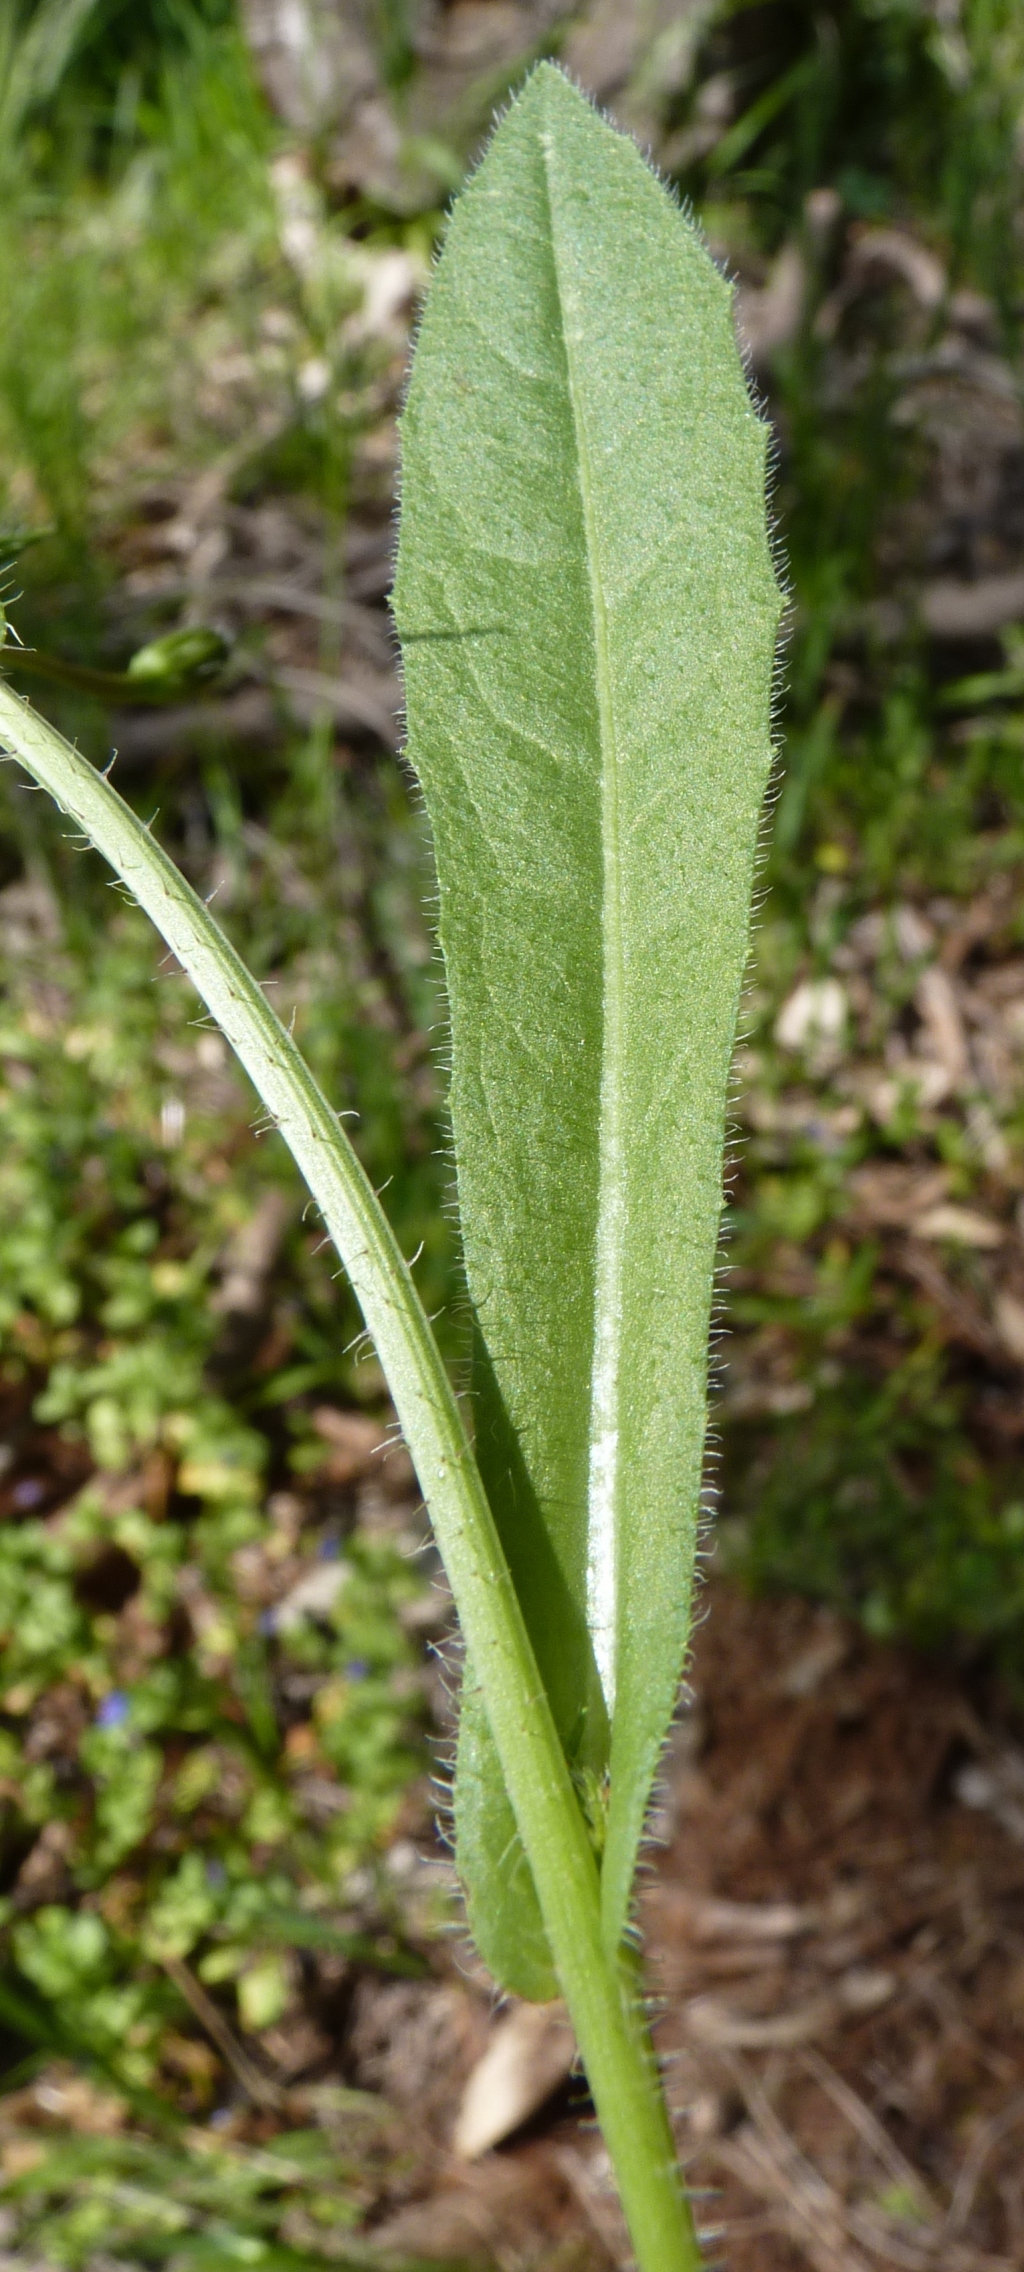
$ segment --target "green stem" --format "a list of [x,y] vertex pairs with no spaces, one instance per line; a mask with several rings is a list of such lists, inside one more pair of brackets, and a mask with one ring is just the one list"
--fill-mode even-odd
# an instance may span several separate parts
[[[4,670],[38,677],[77,691],[93,695],[109,705],[116,702],[133,707],[157,707],[218,692],[212,681],[220,679],[229,649],[217,633],[200,628],[193,632],[173,634],[151,643],[148,653],[155,659],[162,658],[161,667],[147,674],[138,670],[112,672],[74,663],[31,647],[20,646],[10,638],[5,641]],[[4,643],[4,612],[0,605],[0,644]],[[183,641],[193,642],[191,655],[181,653]],[[205,651],[195,654],[195,641],[205,642]]]
[[[7,670],[44,679],[77,691],[95,695],[108,703],[120,700],[143,705],[166,702],[169,696],[164,688],[153,690],[137,679],[133,681],[127,673],[106,671],[65,661],[32,648],[19,648],[11,643],[3,661]],[[180,695],[181,689],[175,687],[174,692]]]
[[0,741],[82,829],[149,915],[228,1039],[292,1152],[341,1256],[380,1358],[433,1524],[534,1879],[544,1921],[642,2272],[697,2272],[699,2257],[692,2221],[678,2179],[670,2128],[651,2050],[625,1981],[603,1951],[596,1863],[501,1546],[455,1397],[407,1265],[364,1170],[296,1046],[217,923],[149,833],[108,783],[24,702],[0,682]]

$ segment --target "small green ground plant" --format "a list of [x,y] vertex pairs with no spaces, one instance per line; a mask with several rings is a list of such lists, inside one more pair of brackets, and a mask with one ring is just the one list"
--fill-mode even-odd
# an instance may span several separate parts
[[383,2150],[379,2102],[338,2089],[320,2131],[284,2132],[263,2147],[247,2148],[204,2130],[192,2134],[188,2156],[174,2145],[145,2138],[101,2135],[45,2138],[27,2133],[6,2140],[5,2215],[16,2222],[19,2244],[37,2259],[76,2272],[85,2272],[98,2253],[146,2269],[170,2264],[180,2272],[216,2272],[227,2263],[255,2265],[263,2272],[317,2272],[326,2265],[366,2266],[372,2259],[354,2232],[364,2205],[366,2169]]
[[[0,2020],[38,2050],[82,2061],[159,2118],[166,2043],[189,2014],[165,1967],[185,1960],[257,2034],[295,2003],[294,1961],[283,1953],[298,1924],[328,1930],[353,1873],[381,1868],[409,1780],[423,1762],[419,1649],[402,1622],[425,1588],[400,1539],[368,1533],[316,1478],[327,1451],[308,1415],[352,1398],[354,1314],[343,1315],[318,1229],[302,1222],[303,1193],[285,1155],[271,1163],[251,1127],[251,1101],[217,1035],[196,1029],[194,990],[160,969],[151,931],[136,909],[119,908],[88,962],[75,952],[75,923],[40,874],[2,900],[5,984],[0,1032],[0,1384],[6,1467],[0,1482],[8,1519],[0,1526],[4,1819],[10,1889],[0,1909],[4,1954]],[[221,1303],[224,1258],[262,1209],[279,1228],[287,1295],[256,1324],[270,1362],[236,1345],[239,1322]],[[276,1620],[274,1571],[290,1585],[319,1570],[327,1580],[320,1612]],[[296,1779],[318,1766],[338,1783],[338,1809],[326,1823],[304,1819]],[[41,1833],[55,1867],[37,1905],[13,1881]],[[184,2101],[194,2115],[214,2106],[217,2062],[200,2058]],[[364,1129],[378,1179],[389,1170],[388,1126]],[[345,1032],[307,1035],[327,1075]],[[416,1235],[415,1182],[399,1187],[403,1215]]]
[[467,1651],[456,1797],[461,1863],[475,1929],[498,1980],[532,1996],[565,1995],[644,2272],[695,2265],[699,2257],[640,2007],[631,1924],[631,1893],[647,1802],[686,1652],[703,1460],[708,1325],[720,1206],[724,1115],[761,805],[771,761],[769,710],[780,595],[765,530],[765,430],[749,398],[732,333],[729,293],[692,228],[629,143],[604,126],[561,74],[546,66],[532,76],[456,210],[420,339],[404,431],[404,517],[395,609],[406,658],[410,744],[435,836],[452,1032],[454,1126],[461,1226],[473,1320],[475,1454],[411,1274],[377,1198],[306,1063],[214,920],[111,786],[11,693],[0,693],[5,742],[114,866],[187,971],[291,1149],[344,1263],[387,1378],[452,1585]]

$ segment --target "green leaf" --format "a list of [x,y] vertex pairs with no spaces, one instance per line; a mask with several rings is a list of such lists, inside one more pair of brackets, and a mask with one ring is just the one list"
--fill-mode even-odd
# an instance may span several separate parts
[[[765,525],[766,431],[749,398],[731,326],[730,293],[693,227],[630,143],[607,126],[556,68],[534,72],[456,208],[425,312],[403,424],[403,506],[395,610],[405,658],[409,747],[434,833],[452,1036],[451,1104],[465,1260],[476,1331],[474,1394],[478,1457],[558,1728],[600,1848],[605,1945],[622,1939],[645,1810],[686,1651],[704,1450],[707,1340],[720,1209],[724,1115],[762,800],[769,770],[773,656],[781,604]],[[470,1665],[455,1810],[473,1926],[492,1970],[526,1994],[552,1992],[540,1921]]]

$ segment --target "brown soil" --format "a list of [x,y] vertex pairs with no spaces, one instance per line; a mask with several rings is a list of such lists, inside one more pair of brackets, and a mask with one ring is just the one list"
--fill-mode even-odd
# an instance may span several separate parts
[[[752,1602],[716,1584],[697,1642],[689,1707],[677,1725],[658,1827],[664,1841],[643,1896],[651,1975],[662,2006],[657,2038],[668,2063],[679,2138],[712,2259],[733,2272],[865,2272],[882,2265],[918,2272],[1007,2272],[1024,2265],[1024,1764],[1009,1712],[967,1677],[866,1638],[859,1630],[801,1600]],[[456,1962],[447,1982],[369,1987],[350,2048],[366,2082],[387,2089],[435,2139],[403,2204],[378,2208],[377,2238],[402,2253],[486,2255],[501,2263],[621,2260],[625,2250],[598,2137],[567,2089],[519,2136],[466,2167],[447,2150],[455,2104],[495,2015],[482,1982]]]
[[1019,2147],[1024,2105],[1024,1810],[1013,1796],[1024,1762],[996,1708],[981,1710],[968,1685],[799,1601],[751,1603],[720,1590],[698,1641],[692,1727],[680,1727],[669,1844],[646,1902],[657,1977],[666,2000],[662,2045],[678,2055],[675,2092],[694,2179],[718,2183],[724,2259],[738,2272],[880,2264],[961,2267],[1024,2263],[1024,2192]]

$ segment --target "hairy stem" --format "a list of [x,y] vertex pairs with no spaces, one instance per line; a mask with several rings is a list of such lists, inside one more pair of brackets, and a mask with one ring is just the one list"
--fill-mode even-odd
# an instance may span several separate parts
[[116,791],[33,710],[0,682],[0,741],[86,834],[151,918],[230,1043],[292,1152],[343,1261],[379,1356],[428,1508],[534,1880],[546,1930],[613,2166],[641,2272],[694,2272],[700,2261],[690,2214],[679,2183],[670,2128],[651,2051],[625,1979],[604,1952],[597,1867],[479,1473],[438,1348],[393,1232],[344,1132],[295,1044],[214,918]]

